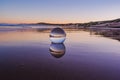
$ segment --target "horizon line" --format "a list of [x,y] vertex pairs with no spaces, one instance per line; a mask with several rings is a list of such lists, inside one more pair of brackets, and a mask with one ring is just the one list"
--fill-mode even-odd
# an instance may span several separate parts
[[54,22],[56,23],[52,22],[42,22],[44,21],[38,22],[34,22],[32,23],[28,22],[22,23],[24,22],[18,23],[11,23],[7,22],[9,23],[5,22],[0,22],[0,24],[36,24],[40,23],[53,24],[75,24],[79,23],[80,24],[85,23],[96,22],[109,21],[113,20],[120,19],[120,18],[115,18],[113,19],[109,19],[103,20],[99,20],[93,21],[95,20],[91,21],[81,22],[66,22],[64,23],[60,22],[62,23],[58,23]]

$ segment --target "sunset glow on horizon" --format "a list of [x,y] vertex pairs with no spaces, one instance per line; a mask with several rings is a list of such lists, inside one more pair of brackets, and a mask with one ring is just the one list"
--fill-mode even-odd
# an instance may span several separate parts
[[120,0],[0,0],[0,23],[37,23],[41,22],[54,23],[82,23],[86,22],[95,21],[110,20],[120,18]]

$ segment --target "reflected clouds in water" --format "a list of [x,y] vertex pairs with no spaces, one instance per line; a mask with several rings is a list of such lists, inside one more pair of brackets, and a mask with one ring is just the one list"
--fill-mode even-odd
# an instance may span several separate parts
[[59,43],[51,43],[49,50],[52,56],[54,56],[56,58],[60,58],[65,54],[66,48],[65,50],[65,45],[62,43],[57,44]]

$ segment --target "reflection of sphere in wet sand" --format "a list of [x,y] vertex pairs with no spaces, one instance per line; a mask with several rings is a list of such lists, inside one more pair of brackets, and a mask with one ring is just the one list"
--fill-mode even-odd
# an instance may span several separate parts
[[65,53],[65,48],[64,44],[61,44],[51,43],[49,50],[50,50],[51,55],[57,58],[58,58],[62,57]]
[[63,43],[64,42],[66,38],[66,34],[64,30],[60,28],[55,28],[51,31],[50,35],[50,39],[52,43]]

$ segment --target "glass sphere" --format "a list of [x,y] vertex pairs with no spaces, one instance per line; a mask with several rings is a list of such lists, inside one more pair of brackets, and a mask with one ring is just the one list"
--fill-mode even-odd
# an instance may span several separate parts
[[51,43],[49,50],[52,56],[56,57],[54,58],[59,58],[63,56],[65,53],[65,48],[64,44],[60,43],[61,44],[55,43]]
[[55,28],[51,31],[50,35],[50,39],[52,43],[63,43],[64,42],[66,38],[66,34],[64,30],[60,28]]

